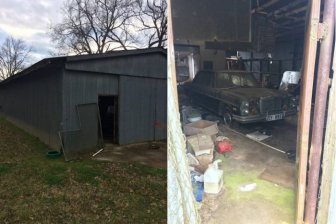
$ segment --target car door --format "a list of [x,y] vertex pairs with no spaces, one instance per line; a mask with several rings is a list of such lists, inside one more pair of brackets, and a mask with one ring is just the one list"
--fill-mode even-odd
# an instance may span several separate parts
[[198,73],[193,82],[193,87],[195,91],[193,92],[192,97],[195,103],[199,104],[199,105],[208,109],[214,111],[216,110],[216,106],[218,103],[214,96],[214,72],[202,71]]

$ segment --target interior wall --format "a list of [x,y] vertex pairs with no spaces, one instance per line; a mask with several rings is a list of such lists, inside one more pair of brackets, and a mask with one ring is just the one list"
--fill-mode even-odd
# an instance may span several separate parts
[[251,19],[251,0],[221,0],[201,1],[179,0],[171,0],[172,14],[172,18],[174,30],[174,40],[202,41],[214,41],[212,40],[235,42],[233,41],[247,42],[251,41],[250,29]]
[[282,70],[285,71],[300,71],[302,63],[303,51],[303,46],[304,42],[303,38],[299,39],[300,38],[293,40],[280,41],[276,42],[274,50],[270,53],[272,53],[272,58],[284,60],[282,62]]
[[225,70],[227,66],[226,65],[226,59],[225,61],[226,55],[224,50],[220,50],[206,49],[204,44],[203,43],[200,47],[200,65],[202,70],[205,70],[205,62],[207,61],[211,62],[213,66],[213,70]]
[[197,67],[195,70],[207,70],[205,64],[208,63],[212,64],[212,69],[209,70],[224,70],[227,68],[226,61],[226,55],[225,50],[215,49],[207,49],[204,41],[191,41],[193,42],[187,41],[176,41],[175,43],[177,47],[177,52],[180,48],[177,46],[183,46],[187,49],[187,46],[200,48],[197,57],[195,57],[196,62],[194,62]]

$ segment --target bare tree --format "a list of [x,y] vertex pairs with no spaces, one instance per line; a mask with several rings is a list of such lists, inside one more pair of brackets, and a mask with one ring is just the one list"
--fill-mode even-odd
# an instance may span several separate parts
[[6,38],[0,49],[0,79],[5,79],[21,71],[25,68],[25,63],[29,54],[30,53],[32,48],[28,46],[25,42],[19,39],[15,39],[15,38],[11,36]]
[[63,7],[64,18],[62,22],[56,25],[51,27],[51,37],[60,49],[65,49],[76,54],[86,54],[102,53],[109,50],[122,49],[127,49],[134,46],[136,40],[129,28],[131,22],[131,18],[135,16],[135,13],[133,9],[136,5],[135,0],[69,0]]
[[167,38],[167,0],[137,0],[140,10],[140,11],[137,17],[141,24],[139,30],[143,33],[145,41],[147,41],[147,45],[150,49],[150,47],[165,47]]

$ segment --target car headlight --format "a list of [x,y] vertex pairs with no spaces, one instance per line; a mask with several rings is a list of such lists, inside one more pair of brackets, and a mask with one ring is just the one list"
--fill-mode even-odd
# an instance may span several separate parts
[[247,109],[243,109],[242,111],[242,115],[248,115],[249,114],[249,110]]
[[298,103],[297,98],[295,97],[291,97],[290,100],[290,107],[293,108],[297,107]]
[[248,101],[242,101],[240,110],[242,115],[255,115],[260,113],[260,108],[259,99],[252,99]]
[[249,103],[248,101],[242,101],[241,103],[240,110],[242,115],[248,115]]

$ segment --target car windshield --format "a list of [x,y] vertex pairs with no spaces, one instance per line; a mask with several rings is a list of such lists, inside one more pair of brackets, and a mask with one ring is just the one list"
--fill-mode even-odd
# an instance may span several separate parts
[[254,77],[251,73],[233,73],[223,72],[219,72],[218,74],[217,72],[216,88],[220,88],[239,87],[256,87],[258,86],[256,81]]

